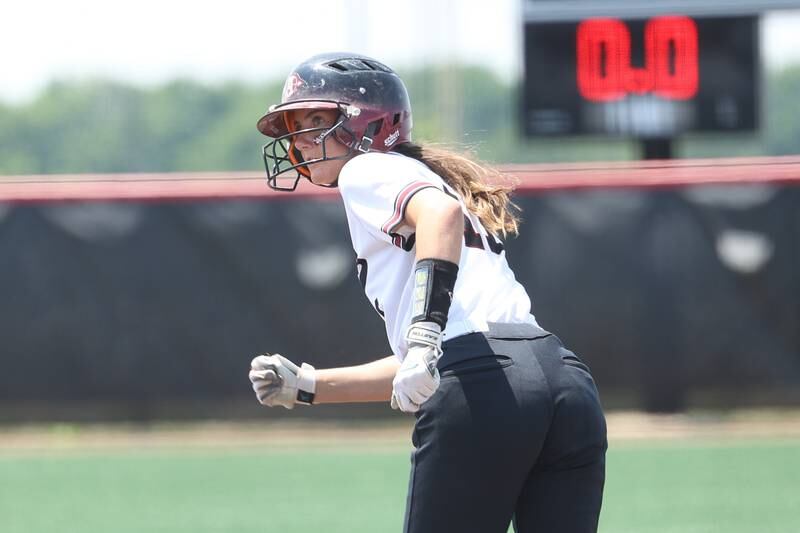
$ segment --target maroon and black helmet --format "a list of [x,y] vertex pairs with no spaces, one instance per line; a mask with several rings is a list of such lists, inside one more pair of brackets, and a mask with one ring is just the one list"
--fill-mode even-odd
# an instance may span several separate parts
[[[348,148],[348,153],[335,159],[347,158],[357,152],[379,151],[388,152],[396,145],[411,140],[412,116],[408,94],[405,85],[397,74],[383,63],[365,56],[349,53],[330,53],[314,56],[297,66],[289,75],[283,89],[281,103],[270,106],[268,111],[257,123],[258,131],[273,139],[262,148],[269,186],[279,190],[294,190],[301,177],[310,177],[308,165],[333,158],[326,155],[325,141],[332,136]],[[288,110],[338,109],[338,119],[332,127],[292,131],[286,116]],[[295,135],[315,132],[322,146],[323,156],[306,162],[295,147]],[[279,176],[284,183],[278,184]]]

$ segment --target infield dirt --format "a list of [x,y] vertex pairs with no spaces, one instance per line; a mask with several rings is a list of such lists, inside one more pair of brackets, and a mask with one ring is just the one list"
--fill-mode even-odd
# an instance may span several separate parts
[[[184,423],[130,424],[124,422],[98,425],[84,424],[21,425],[0,427],[0,453],[6,454],[108,450],[178,448],[195,449],[229,447],[263,447],[292,449],[298,447],[364,446],[372,449],[409,447],[413,418],[365,423],[314,420],[226,422],[216,421]],[[800,439],[800,410],[745,410],[728,412],[702,412],[668,415],[656,415],[637,412],[607,412],[609,441],[613,443],[661,440],[737,440],[751,438]]]

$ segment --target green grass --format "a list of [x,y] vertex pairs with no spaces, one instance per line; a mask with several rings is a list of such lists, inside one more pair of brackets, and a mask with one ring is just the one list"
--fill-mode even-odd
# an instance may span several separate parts
[[762,441],[735,442],[729,443],[665,443],[647,446],[620,446],[609,453],[604,508],[601,517],[601,531],[620,533],[672,533],[746,533],[781,533],[800,532],[800,442]]
[[[396,532],[401,530],[409,461],[406,447],[345,447],[338,445],[327,448],[239,448],[199,451],[178,450],[8,455],[0,456],[0,530],[4,533],[65,533],[270,532],[291,533],[323,531],[327,533]],[[800,532],[800,441],[691,442],[613,445],[609,453],[606,491],[600,531],[608,533]]]

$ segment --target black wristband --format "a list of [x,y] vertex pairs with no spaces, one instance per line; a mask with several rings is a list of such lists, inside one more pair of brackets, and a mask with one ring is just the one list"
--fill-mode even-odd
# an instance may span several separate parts
[[315,397],[315,393],[310,392],[298,389],[296,399],[297,403],[308,405],[312,405],[314,401]]
[[431,258],[419,260],[416,264],[414,274],[414,287],[411,322],[429,321],[437,323],[444,330],[447,322],[448,314],[452,301],[454,288],[458,272],[458,265],[445,260]]

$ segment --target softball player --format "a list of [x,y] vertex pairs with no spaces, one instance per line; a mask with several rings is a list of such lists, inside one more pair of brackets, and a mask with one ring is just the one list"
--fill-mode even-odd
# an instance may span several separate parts
[[412,115],[406,87],[391,69],[374,59],[354,54],[324,54],[303,62],[288,76],[281,100],[258,121],[258,129],[272,140],[262,148],[269,184],[276,189],[293,190],[302,177],[319,186],[338,187],[343,199],[361,283],[372,306],[383,317],[393,355],[360,366],[317,369],[306,363],[299,366],[280,354],[254,357],[249,376],[259,401],[267,406],[345,402],[390,401],[392,407],[415,415],[412,462],[404,528],[405,532],[505,533],[512,518],[516,532],[596,532],[604,482],[606,427],[596,388],[587,367],[552,334],[540,328],[530,311],[530,299],[508,266],[501,237],[516,233],[517,223],[505,188],[489,182],[500,174],[456,154],[411,143]]

